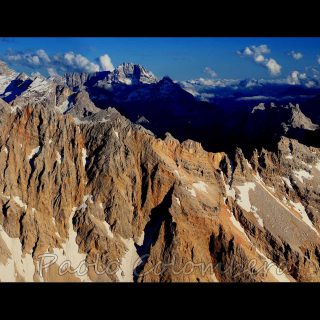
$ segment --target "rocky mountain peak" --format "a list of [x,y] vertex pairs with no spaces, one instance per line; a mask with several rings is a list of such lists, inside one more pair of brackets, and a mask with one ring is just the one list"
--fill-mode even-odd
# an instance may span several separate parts
[[299,105],[298,104],[294,105],[290,103],[289,107],[291,108],[292,114],[290,121],[290,125],[291,124],[293,128],[298,128],[310,130],[314,131],[315,130],[319,128],[319,126],[318,125],[313,123],[311,119],[304,115],[300,109]]
[[[26,73],[22,72],[21,74],[20,72],[16,78],[16,80],[26,81],[26,80],[30,79]],[[39,78],[39,76],[38,76],[33,79]]]
[[12,69],[10,69],[6,63],[4,61],[0,60],[0,75],[6,76],[10,76],[15,73]]
[[254,113],[258,111],[258,110],[262,110],[262,111],[266,109],[265,104],[266,103],[260,103],[252,109],[251,113]]
[[113,82],[117,82],[122,83],[129,85],[133,84],[133,85],[141,83],[147,84],[156,83],[157,79],[151,71],[149,71],[145,68],[139,64],[127,63],[123,63],[117,67],[111,74],[111,78]]
[[[123,64],[113,71],[90,74],[73,73],[67,76],[68,86],[38,77],[26,80],[7,77],[0,78],[3,91],[0,107],[0,281],[30,281],[183,282],[258,282],[319,281],[320,231],[319,197],[320,171],[320,148],[283,134],[280,127],[283,122],[300,139],[306,130],[318,139],[318,129],[310,132],[311,120],[303,114],[297,105],[258,104],[253,113],[248,107],[248,117],[240,119],[241,128],[230,126],[229,121],[236,121],[237,117],[230,113],[211,122],[216,114],[213,105],[196,103],[192,96],[167,77],[156,83],[152,75],[140,65]],[[230,151],[214,151],[204,144],[209,139],[226,141],[221,133],[231,131],[249,144],[251,137],[259,139],[253,155],[238,146]],[[56,257],[55,262],[44,267],[39,264],[44,253]],[[145,129],[152,124],[166,130],[162,138]],[[139,117],[133,116],[135,124],[123,116],[123,110],[134,110]],[[220,124],[227,129],[216,134],[210,128]],[[184,137],[173,131],[183,122],[188,125],[181,126]],[[194,268],[176,272],[194,261]],[[273,139],[275,143],[270,149],[266,143]],[[62,267],[67,261],[71,264],[67,271]],[[104,100],[99,106],[96,102],[101,96]],[[246,137],[243,126],[249,129]],[[194,132],[203,134],[189,136]]]

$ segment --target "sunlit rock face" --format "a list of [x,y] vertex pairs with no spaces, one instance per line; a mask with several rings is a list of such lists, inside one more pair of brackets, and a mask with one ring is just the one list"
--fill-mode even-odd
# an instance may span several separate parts
[[[305,145],[296,139],[282,136],[272,150],[263,147],[246,154],[239,148],[232,153],[206,151],[200,142],[188,139],[181,142],[169,132],[162,139],[144,127],[147,117],[135,124],[122,115],[114,108],[106,106],[104,111],[97,107],[83,88],[74,89],[62,83],[40,78],[30,78],[31,84],[11,101],[0,99],[0,281],[92,281],[125,282],[202,282],[319,281],[320,237],[320,205],[318,187],[320,180],[320,149],[311,145]],[[292,127],[317,132],[317,127],[301,114],[300,109],[290,106],[290,121],[286,123]],[[119,71],[119,78],[134,76],[136,71],[129,66],[123,64]],[[163,95],[172,89],[172,82],[165,78],[161,86]],[[149,73],[141,68],[140,79],[152,79]],[[17,75],[6,70],[4,76],[16,79]],[[254,113],[265,112],[261,105]],[[20,76],[19,80],[26,81],[25,77]],[[71,81],[84,81],[75,78]]]

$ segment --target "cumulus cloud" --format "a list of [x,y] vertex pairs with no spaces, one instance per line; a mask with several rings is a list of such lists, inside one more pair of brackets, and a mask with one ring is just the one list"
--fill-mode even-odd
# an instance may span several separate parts
[[287,78],[287,80],[288,84],[295,85],[299,85],[301,84],[301,80],[306,80],[307,78],[307,77],[306,73],[299,73],[301,72],[294,70],[296,71],[292,71]]
[[249,47],[243,48],[245,49],[239,50],[237,52],[238,54],[244,56],[256,56],[270,53],[271,51],[268,47],[267,45],[263,44],[258,46],[253,45]]
[[293,59],[298,60],[302,59],[303,58],[303,54],[300,52],[298,52],[292,51],[287,54],[293,58]]
[[92,62],[87,58],[80,54],[75,54],[75,53],[71,51],[66,53],[65,53],[60,61],[63,64],[70,67],[74,70],[78,71],[82,71],[90,73],[93,72],[98,72],[100,69],[99,65]]
[[262,54],[257,54],[259,55],[255,55],[254,58],[255,62],[260,63],[264,62],[265,58]]
[[31,56],[26,56],[26,60],[32,65],[36,65],[35,66],[40,64],[40,58],[36,55],[29,55]]
[[114,69],[114,67],[111,61],[111,59],[108,54],[107,54],[100,56],[98,60],[102,71],[113,71]]
[[282,69],[281,65],[280,65],[273,59],[271,58],[267,60],[265,65],[271,74],[272,75],[277,75],[281,73],[281,67]]
[[3,59],[16,66],[21,66],[30,68],[34,72],[44,72],[51,76],[61,75],[67,72],[84,72],[91,73],[101,71],[110,71],[115,70],[109,56],[105,54],[97,58],[96,61],[92,61],[86,57],[78,53],[71,51],[50,55],[43,49],[39,49],[34,52],[16,52],[11,50],[7,51]]
[[209,67],[205,67],[204,72],[209,75],[209,76],[213,78],[218,76],[216,72],[211,68]]
[[36,52],[39,58],[48,63],[51,61],[48,55],[45,51],[46,50],[40,49],[38,50],[36,51],[38,52]]
[[266,58],[265,55],[271,53],[271,51],[268,47],[267,45],[263,44],[262,45],[256,46],[253,45],[237,51],[237,54],[243,57],[247,57],[251,59],[256,63],[263,66],[264,67],[268,70],[271,75],[276,76],[280,74],[281,72],[281,66],[275,59],[271,58]]
[[22,60],[22,56],[19,54],[10,54],[10,52],[7,56],[7,59],[10,61],[18,61]]

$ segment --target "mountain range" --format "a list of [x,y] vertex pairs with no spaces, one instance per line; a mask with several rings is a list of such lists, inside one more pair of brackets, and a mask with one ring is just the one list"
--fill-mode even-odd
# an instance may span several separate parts
[[[276,95],[276,99],[238,100],[248,94],[241,89],[230,98],[202,99],[184,83],[175,82],[168,77],[158,79],[141,65],[123,63],[114,70],[92,73],[68,73],[63,77],[30,76],[12,71],[5,63],[0,63],[0,254],[0,281],[19,281],[200,282],[320,281],[320,215],[319,211],[320,153],[319,137],[320,113],[317,109],[318,93],[315,88],[295,88],[274,90],[267,84],[269,91],[253,92],[254,97]],[[260,87],[260,83],[241,82],[240,88]],[[307,99],[287,101],[282,97],[307,95]]]

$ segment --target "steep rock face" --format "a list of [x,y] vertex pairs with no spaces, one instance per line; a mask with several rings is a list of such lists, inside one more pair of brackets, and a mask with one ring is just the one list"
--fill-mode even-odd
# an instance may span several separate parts
[[[285,136],[296,139],[305,144],[317,145],[316,141],[319,134],[319,126],[313,123],[310,118],[306,117],[301,111],[299,105],[294,105],[292,104],[281,106],[271,103],[269,106],[262,103],[255,107],[254,107],[245,124],[246,129],[244,133],[243,139],[248,145],[252,144],[256,146],[274,148],[279,141],[281,136]],[[237,127],[237,131],[241,134],[241,130]]]
[[89,116],[100,111],[100,109],[96,107],[90,99],[88,93],[85,91],[81,91],[79,92],[74,94],[68,97],[69,103],[67,111],[65,111],[65,114],[70,114],[79,119]]
[[294,107],[291,103],[290,107],[292,108],[292,116],[290,120],[289,119],[289,124],[294,128],[299,128],[313,131],[319,129],[319,127],[318,125],[313,123],[310,118],[306,117],[301,111],[299,105],[295,105]]
[[[200,144],[190,140],[180,143],[169,134],[162,141],[141,126],[133,124],[111,108],[76,122],[70,115],[63,116],[54,110],[39,105],[34,107],[28,106],[13,112],[9,104],[1,103],[0,177],[0,196],[0,253],[0,280],[5,281],[226,281],[318,281],[319,234],[318,195],[315,187],[320,176],[316,159],[320,149],[311,149],[285,138],[280,142],[278,154],[265,151],[255,154],[249,164],[240,150],[232,161],[225,153],[209,153],[203,150]],[[41,268],[41,254],[55,254],[57,261],[46,268]],[[81,274],[77,268],[83,260],[90,265],[88,273]],[[70,260],[70,269],[77,272],[62,272],[59,268],[66,260]],[[305,172],[295,172],[301,168],[301,160],[306,163]],[[289,177],[292,189],[287,185],[283,175]],[[97,260],[99,264],[98,273],[93,265]],[[277,273],[276,266],[281,267],[282,272]],[[293,162],[289,164],[285,157],[289,157]],[[306,178],[310,184],[303,184]]]
[[119,66],[112,72],[110,74],[108,78],[110,82],[117,83],[123,83],[129,85],[133,85],[142,83],[147,84],[155,83],[157,82],[157,78],[153,75],[153,73],[145,69],[143,66],[130,63],[124,63]]
[[143,66],[131,63],[123,63],[116,68],[112,71],[106,71],[98,72],[90,74],[86,73],[66,73],[66,82],[67,86],[76,90],[82,89],[86,86],[88,87],[96,85],[100,86],[109,85],[113,85],[122,84],[129,85],[150,84],[155,83],[158,81],[151,71],[149,71],[143,67]]
[[[264,281],[319,281],[320,243],[319,186],[320,178],[319,147],[301,144],[301,134],[308,132],[317,138],[318,128],[295,106],[258,105],[251,114],[252,118],[268,125],[273,121],[278,140],[273,140],[273,148],[259,148],[245,155],[240,148],[229,154],[222,152],[211,153],[204,150],[199,142],[187,140],[181,143],[167,132],[162,140],[141,125],[131,122],[105,103],[102,111],[94,105],[94,96],[104,101],[136,101],[123,106],[138,107],[134,111],[145,127],[162,116],[166,125],[172,120],[172,128],[178,124],[174,119],[164,117],[173,104],[179,106],[172,111],[180,117],[187,110],[184,121],[193,121],[193,128],[202,129],[207,115],[212,115],[212,110],[200,115],[195,112],[193,98],[167,77],[156,83],[145,84],[141,79],[152,78],[147,71],[124,64],[114,71],[85,75],[74,74],[66,77],[66,83],[38,77],[30,78],[23,74],[17,74],[0,64],[0,73],[10,80],[4,91],[8,93],[0,103],[0,281],[134,281],[138,282],[201,281],[251,282]],[[155,103],[156,110],[145,118],[140,112],[147,109],[147,99]],[[88,93],[85,88],[89,84],[100,88],[96,91]],[[141,83],[133,91],[132,86],[138,78]],[[122,79],[136,79],[129,86]],[[264,132],[265,126],[252,133]],[[283,137],[284,133],[291,133],[291,138]],[[108,79],[111,74],[118,78]]]

